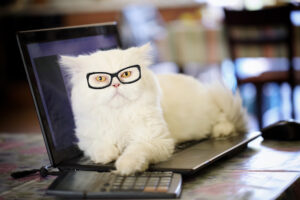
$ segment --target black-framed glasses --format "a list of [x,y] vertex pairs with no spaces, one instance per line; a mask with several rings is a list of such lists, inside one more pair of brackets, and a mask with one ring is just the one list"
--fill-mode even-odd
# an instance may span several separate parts
[[89,73],[86,75],[88,86],[93,89],[103,89],[110,86],[114,77],[115,77],[123,84],[129,84],[133,83],[137,81],[141,78],[141,70],[139,65],[134,65],[122,69],[115,73],[99,72],[93,72]]

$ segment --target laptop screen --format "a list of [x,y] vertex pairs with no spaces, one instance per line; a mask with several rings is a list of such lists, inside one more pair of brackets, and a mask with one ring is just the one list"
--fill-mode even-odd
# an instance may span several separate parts
[[54,166],[65,160],[76,156],[80,153],[76,146],[77,139],[74,133],[75,126],[70,99],[71,91],[71,87],[68,74],[64,72],[59,65],[58,60],[60,55],[68,55],[75,56],[81,54],[91,53],[98,50],[106,50],[119,47],[120,43],[117,29],[115,24],[104,24],[100,25],[54,29],[20,32],[18,38],[28,78],[34,98],[41,126],[48,152],[51,163]]

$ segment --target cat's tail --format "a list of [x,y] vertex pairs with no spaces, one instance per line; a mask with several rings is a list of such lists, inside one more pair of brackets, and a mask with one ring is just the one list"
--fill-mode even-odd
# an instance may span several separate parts
[[212,101],[216,104],[219,109],[220,113],[218,117],[217,121],[213,128],[212,133],[212,137],[222,137],[226,136],[235,135],[247,132],[248,128],[248,118],[246,109],[242,105],[242,100],[238,90],[234,93],[227,87],[221,82],[212,83],[208,86],[210,95],[212,97]]

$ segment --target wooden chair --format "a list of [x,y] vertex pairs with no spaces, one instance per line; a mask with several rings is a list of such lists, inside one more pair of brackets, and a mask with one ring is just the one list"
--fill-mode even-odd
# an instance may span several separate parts
[[[263,120],[263,112],[262,108],[263,104],[263,85],[267,83],[273,82],[281,84],[281,83],[286,82],[291,86],[291,95],[290,97],[292,109],[292,117],[295,118],[295,110],[293,92],[295,83],[293,72],[294,74],[294,69],[292,60],[294,56],[293,53],[293,29],[290,17],[292,6],[288,4],[283,6],[265,8],[257,11],[235,10],[224,9],[225,15],[225,27],[226,37],[228,44],[230,57],[235,64],[235,69],[238,85],[248,83],[252,83],[256,88],[256,109],[259,126],[261,129],[263,125],[262,118]],[[286,50],[286,56],[288,60],[288,70],[284,71],[280,71],[270,70],[253,77],[241,78],[237,72],[236,60],[239,56],[237,47],[247,48],[248,47],[258,46],[260,49],[267,45],[271,45],[275,47],[279,45],[284,45]],[[242,30],[252,28],[258,33],[248,37],[234,33],[234,29]],[[274,34],[268,34],[266,31],[279,29],[279,27],[281,31]],[[269,55],[262,57],[270,57]]]

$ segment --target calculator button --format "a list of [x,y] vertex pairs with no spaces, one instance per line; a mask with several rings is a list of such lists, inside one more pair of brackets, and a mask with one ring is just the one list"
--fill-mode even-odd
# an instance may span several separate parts
[[156,191],[159,192],[168,192],[168,187],[166,186],[160,186],[156,188]]
[[151,176],[151,172],[145,172],[140,175],[142,177],[147,177]]
[[121,190],[128,190],[132,188],[132,187],[127,185],[123,185],[121,188]]
[[126,180],[125,178],[125,181],[123,181],[122,185],[133,185],[134,181],[130,180]]
[[171,181],[171,177],[163,177],[162,179],[161,177],[161,182],[170,182]]
[[166,176],[171,177],[173,173],[171,172],[163,172],[162,176]]
[[169,184],[160,184],[156,187],[169,187],[171,185]]
[[119,190],[120,188],[120,186],[113,186],[112,185],[111,190]]
[[158,184],[159,180],[159,178],[157,177],[153,177],[149,178],[149,179],[147,183],[147,186],[156,186]]
[[144,185],[136,185],[132,188],[135,190],[139,190],[143,191],[144,189]]
[[156,187],[151,186],[147,186],[144,188],[144,192],[156,192]]

